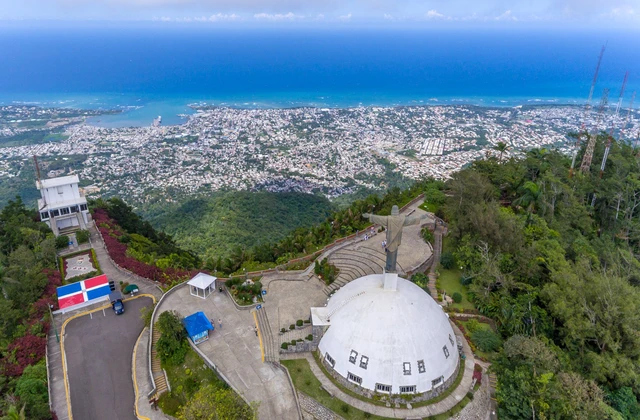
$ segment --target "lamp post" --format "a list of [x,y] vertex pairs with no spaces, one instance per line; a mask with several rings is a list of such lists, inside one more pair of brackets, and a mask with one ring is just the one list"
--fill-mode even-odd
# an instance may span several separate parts
[[52,312],[53,305],[50,304],[49,306],[49,310],[51,319],[51,322],[54,328],[55,333],[57,342],[58,342],[59,344],[60,340],[57,328],[55,324],[54,318]]

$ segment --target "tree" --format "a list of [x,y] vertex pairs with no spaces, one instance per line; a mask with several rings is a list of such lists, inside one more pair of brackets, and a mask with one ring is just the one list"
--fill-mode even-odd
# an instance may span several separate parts
[[183,362],[188,349],[188,344],[186,341],[186,333],[179,316],[176,311],[166,311],[161,313],[156,324],[156,328],[158,328],[161,334],[160,338],[157,343],[157,351],[163,364],[177,365]]
[[63,249],[68,246],[69,242],[69,237],[66,235],[60,235],[56,238],[55,242],[57,250],[58,249]]
[[499,141],[493,148],[493,150],[495,150],[499,152],[500,153],[498,161],[501,162],[502,162],[502,158],[504,153],[510,149],[510,147],[505,143],[501,141]]

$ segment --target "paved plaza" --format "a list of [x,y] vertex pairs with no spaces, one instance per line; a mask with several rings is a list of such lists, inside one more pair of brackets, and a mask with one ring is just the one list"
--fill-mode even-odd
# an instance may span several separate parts
[[[259,337],[255,333],[256,322],[253,313],[249,310],[237,310],[227,293],[214,292],[205,299],[190,295],[189,287],[179,286],[164,298],[157,310],[157,314],[167,310],[174,310],[184,317],[202,310],[207,317],[215,321],[215,328],[207,341],[198,345],[198,349],[213,362],[232,387],[249,402],[256,401],[260,402],[259,419],[298,420],[296,402],[285,372],[271,363],[263,363]],[[221,329],[217,321],[220,317],[223,324]]]

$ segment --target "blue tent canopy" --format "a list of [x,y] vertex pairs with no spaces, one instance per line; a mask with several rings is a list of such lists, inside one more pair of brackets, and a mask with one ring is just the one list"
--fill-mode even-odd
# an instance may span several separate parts
[[183,323],[186,329],[188,334],[192,340],[196,343],[208,339],[208,330],[214,330],[214,327],[204,313],[200,311],[193,314],[183,319]]

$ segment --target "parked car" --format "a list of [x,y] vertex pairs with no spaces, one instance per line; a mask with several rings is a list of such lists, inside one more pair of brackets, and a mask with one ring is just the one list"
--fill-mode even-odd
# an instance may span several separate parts
[[115,313],[117,315],[123,314],[125,310],[124,307],[123,300],[123,296],[121,292],[119,291],[115,291],[109,294],[109,296],[110,302]]

